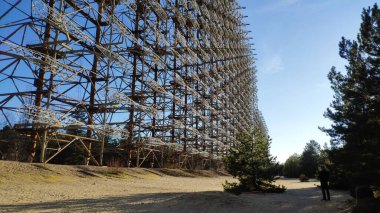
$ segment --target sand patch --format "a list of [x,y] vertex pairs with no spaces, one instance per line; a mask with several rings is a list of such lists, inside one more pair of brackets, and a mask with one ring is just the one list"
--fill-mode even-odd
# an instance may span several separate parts
[[[213,212],[222,213],[227,212],[313,212],[339,212],[347,208],[344,203],[350,198],[346,192],[338,191],[331,191],[332,201],[328,202],[321,202],[321,191],[315,186],[318,182],[314,181],[302,183],[295,179],[288,179],[278,180],[277,184],[288,186],[287,192],[281,194],[245,193],[239,196],[223,192],[222,183],[236,180],[229,176],[220,176],[209,171],[193,171],[134,169],[94,167],[48,165],[44,168],[30,164],[0,161],[0,212],[166,212]],[[169,173],[176,176],[168,176]]]

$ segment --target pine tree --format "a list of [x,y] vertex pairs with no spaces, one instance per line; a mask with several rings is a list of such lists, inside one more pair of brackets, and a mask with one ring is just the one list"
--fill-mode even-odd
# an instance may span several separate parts
[[359,33],[356,40],[348,40],[343,37],[339,45],[339,53],[342,58],[348,61],[346,68],[346,73],[340,73],[333,67],[328,76],[335,94],[334,99],[324,116],[331,119],[333,123],[330,129],[321,129],[331,136],[332,140],[331,160],[337,171],[343,172],[339,175],[345,176],[345,180],[350,180],[345,184],[369,184],[380,185],[380,11],[376,3],[372,8],[364,9],[362,15],[362,21]]
[[[242,190],[277,191],[281,192],[285,190],[284,188],[278,188],[271,184],[275,180],[275,176],[277,175],[279,166],[274,157],[270,155],[269,148],[270,150],[270,138],[254,127],[249,133],[240,133],[237,138],[238,142],[235,147],[230,149],[229,154],[224,159],[226,169],[230,174],[239,179]],[[226,187],[229,187],[228,183]]]
[[315,176],[317,172],[319,162],[320,154],[321,149],[319,144],[314,140],[310,140],[310,142],[306,143],[303,153],[302,153],[300,161],[301,173],[305,174],[308,177],[315,177]]
[[285,161],[284,167],[284,171],[283,172],[285,177],[290,178],[298,178],[300,174],[300,162],[301,156],[296,153],[292,155]]

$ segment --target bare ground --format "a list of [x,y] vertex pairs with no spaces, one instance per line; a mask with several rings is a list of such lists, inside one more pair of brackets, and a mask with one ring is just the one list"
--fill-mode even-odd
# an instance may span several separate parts
[[328,202],[321,201],[321,191],[315,186],[318,182],[310,182],[302,183],[294,179],[279,180],[277,184],[287,185],[288,190],[281,194],[247,193],[237,196],[223,192],[222,184],[225,180],[236,181],[231,176],[223,176],[207,171],[152,170],[144,169],[128,169],[96,167],[31,164],[5,161],[0,161],[0,212],[215,212],[219,213],[230,212],[319,212],[346,212],[346,202],[349,198],[346,192],[338,191],[332,191],[332,201]]

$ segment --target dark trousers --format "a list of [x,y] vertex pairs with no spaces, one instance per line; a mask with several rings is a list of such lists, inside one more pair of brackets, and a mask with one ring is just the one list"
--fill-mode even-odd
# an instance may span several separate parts
[[[326,182],[322,182],[321,184],[321,188],[323,196],[323,200],[326,200],[326,197],[328,201],[329,199],[330,201],[330,196],[328,183]],[[327,194],[327,197],[326,196]]]

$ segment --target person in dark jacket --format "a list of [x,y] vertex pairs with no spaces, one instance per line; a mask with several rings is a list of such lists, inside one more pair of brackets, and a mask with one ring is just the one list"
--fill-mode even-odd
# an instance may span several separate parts
[[323,196],[323,200],[325,200],[329,201],[330,199],[329,186],[328,181],[329,183],[329,173],[324,165],[320,169],[318,177],[320,181],[321,185],[321,188]]

